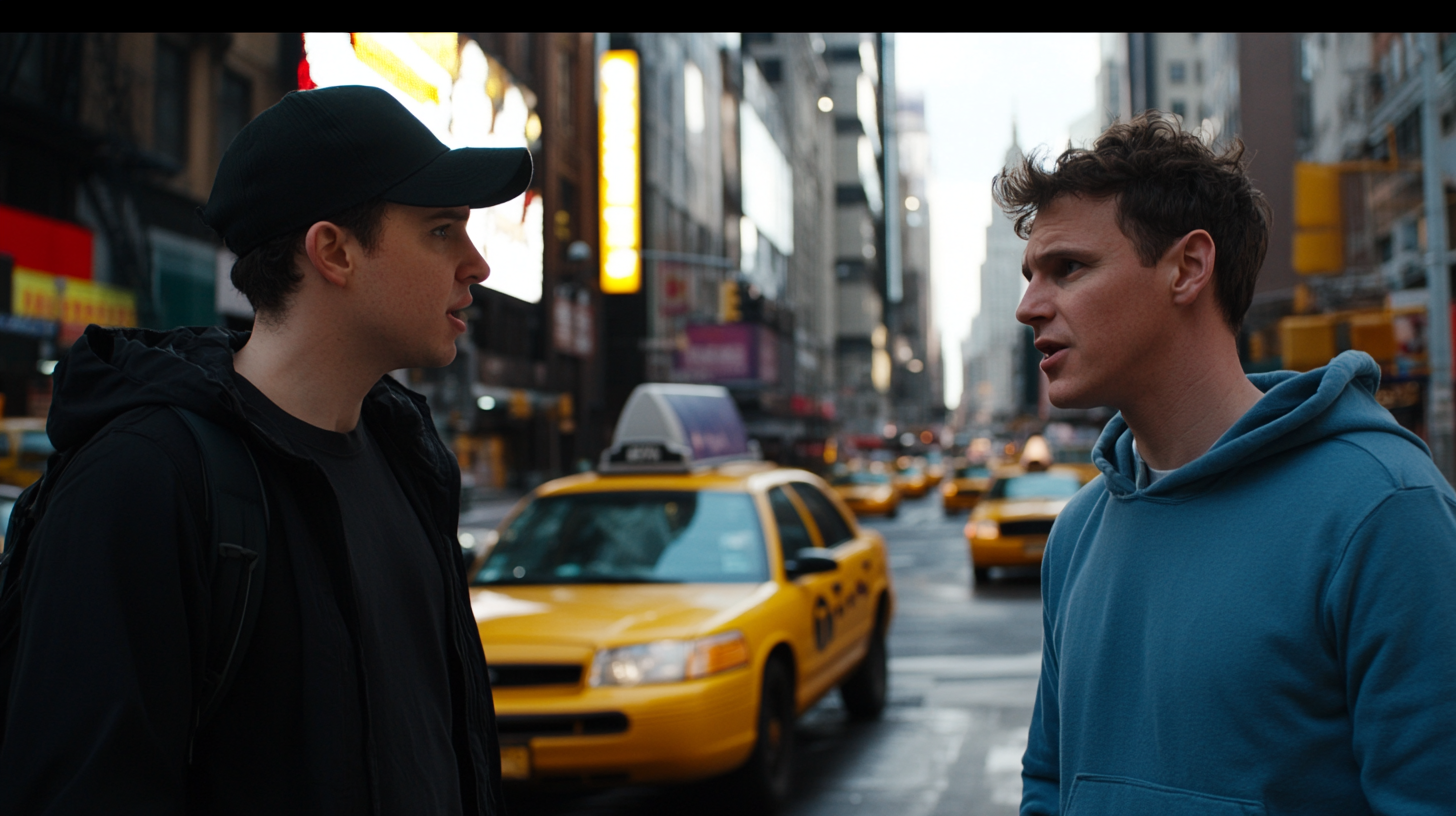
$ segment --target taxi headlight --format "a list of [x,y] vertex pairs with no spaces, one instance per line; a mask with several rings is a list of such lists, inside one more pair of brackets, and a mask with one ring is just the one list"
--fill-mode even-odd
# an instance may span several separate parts
[[954,482],[947,482],[942,489],[944,495],[948,497],[952,497],[956,495],[958,491],[957,487]]
[[985,540],[995,539],[999,538],[1000,533],[998,523],[993,520],[979,520],[968,525],[968,533],[974,538]]
[[693,640],[664,640],[597,651],[594,658],[589,681],[591,686],[635,686],[644,684],[676,682],[705,677],[745,665],[749,662],[749,650],[742,632],[732,631]]

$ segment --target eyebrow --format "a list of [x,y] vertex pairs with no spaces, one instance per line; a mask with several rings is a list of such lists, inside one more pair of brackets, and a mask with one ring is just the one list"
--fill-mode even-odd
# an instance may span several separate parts
[[[1069,259],[1084,262],[1096,253],[1090,247],[1073,245],[1063,243],[1055,244],[1035,254],[1035,259],[1040,263],[1055,259]],[[1022,273],[1029,281],[1032,273],[1030,265],[1023,258]]]
[[444,219],[455,221],[466,221],[469,217],[469,209],[462,207],[456,208],[443,208],[436,211],[427,216],[427,220]]

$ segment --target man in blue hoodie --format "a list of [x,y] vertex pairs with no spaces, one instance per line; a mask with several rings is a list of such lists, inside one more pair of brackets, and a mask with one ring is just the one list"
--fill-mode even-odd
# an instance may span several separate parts
[[1044,649],[1038,696],[1024,761],[1022,814],[1207,814],[1450,814],[1456,804],[1456,494],[1433,465],[1427,447],[1374,401],[1380,368],[1364,353],[1345,352],[1317,371],[1244,375],[1235,342],[1268,242],[1271,209],[1247,177],[1240,144],[1219,155],[1169,121],[1147,115],[1109,129],[1090,150],[1068,149],[1048,171],[1032,158],[995,180],[997,198],[1027,240],[1023,272],[1029,283],[1016,317],[1034,328],[1052,404],[1067,408],[1110,406],[1117,409],[1092,454],[1102,473],[1063,510],[1049,539],[1043,567]]

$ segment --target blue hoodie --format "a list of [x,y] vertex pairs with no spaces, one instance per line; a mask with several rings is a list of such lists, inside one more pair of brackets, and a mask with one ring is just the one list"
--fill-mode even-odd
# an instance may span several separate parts
[[1267,814],[1456,814],[1456,495],[1433,465],[1427,448],[1374,400],[1380,370],[1367,355],[1348,351],[1315,372],[1250,375],[1265,395],[1207,453],[1148,487],[1137,489],[1131,433],[1119,414],[1106,427],[1092,455],[1102,473],[1067,505],[1051,533],[1043,566],[1044,650],[1039,689],[1024,762],[1022,814],[1137,816]]

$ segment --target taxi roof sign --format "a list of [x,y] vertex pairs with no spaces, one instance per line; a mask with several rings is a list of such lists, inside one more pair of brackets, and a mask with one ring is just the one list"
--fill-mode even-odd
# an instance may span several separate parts
[[743,421],[727,389],[719,386],[655,383],[638,385],[629,398],[620,416],[611,447],[601,456],[600,469],[604,472],[677,472],[738,460],[759,458],[757,446],[749,440]]

